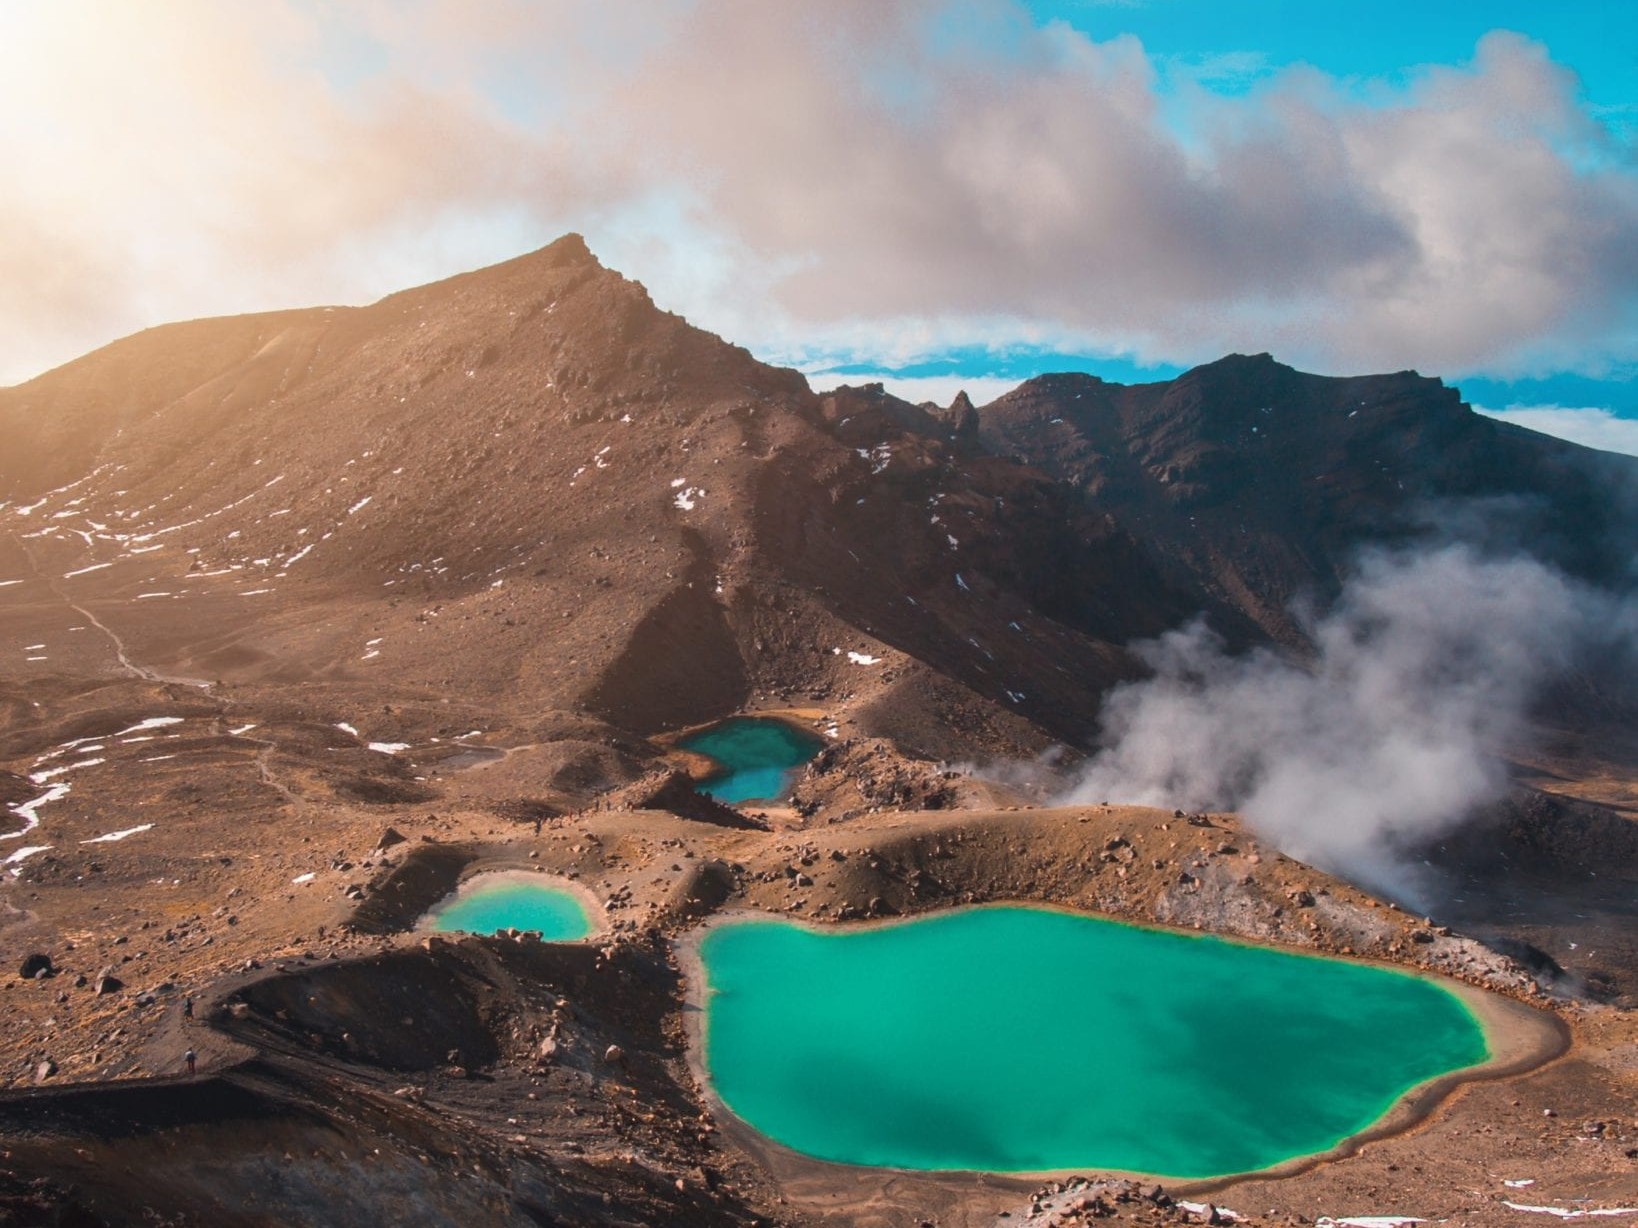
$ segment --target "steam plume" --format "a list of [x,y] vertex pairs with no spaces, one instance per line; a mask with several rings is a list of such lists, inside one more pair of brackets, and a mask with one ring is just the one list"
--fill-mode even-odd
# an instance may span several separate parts
[[1241,811],[1257,830],[1291,855],[1414,903],[1421,894],[1404,854],[1502,796],[1507,776],[1497,751],[1524,734],[1531,702],[1593,647],[1621,648],[1623,617],[1632,611],[1530,558],[1486,559],[1465,545],[1366,555],[1329,612],[1304,620],[1316,652],[1308,663],[1265,648],[1234,658],[1201,619],[1137,647],[1154,676],[1116,689],[1105,704],[1103,746],[1065,799]]

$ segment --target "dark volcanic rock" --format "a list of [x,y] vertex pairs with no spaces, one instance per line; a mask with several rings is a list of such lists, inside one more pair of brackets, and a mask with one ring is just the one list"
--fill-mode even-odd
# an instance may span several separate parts
[[19,968],[19,976],[25,979],[35,979],[52,975],[56,971],[51,957],[44,953],[34,952],[24,957]]
[[761,830],[764,826],[732,807],[723,804],[697,791],[687,773],[677,768],[652,773],[633,783],[608,795],[602,804],[610,809],[664,810],[682,817],[725,827]]
[[[1525,544],[1578,576],[1597,581],[1624,577],[1638,541],[1633,497],[1638,461],[1569,444],[1484,417],[1464,405],[1457,390],[1413,372],[1342,378],[1304,374],[1262,355],[1232,355],[1166,382],[1123,387],[1086,375],[1050,375],[1031,380],[982,410],[982,434],[988,448],[1038,467],[1075,488],[1139,539],[1171,580],[1187,586],[1203,609],[1217,607],[1222,628],[1247,635],[1246,623],[1287,642],[1299,638],[1288,607],[1299,594],[1329,595],[1360,546],[1410,539],[1437,522],[1466,516],[1465,530]],[[1486,510],[1475,520],[1475,500]]]

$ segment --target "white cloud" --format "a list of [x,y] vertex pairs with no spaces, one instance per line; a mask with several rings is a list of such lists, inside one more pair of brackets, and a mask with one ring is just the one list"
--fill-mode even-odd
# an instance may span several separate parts
[[1513,406],[1501,411],[1475,406],[1476,412],[1498,420],[1601,450],[1638,456],[1638,419],[1618,417],[1608,409],[1549,406]]
[[1060,23],[1035,28],[1017,0],[977,0],[960,10],[978,31],[933,50],[926,32],[955,0],[834,0],[819,12],[756,0],[668,0],[638,9],[586,0],[368,0],[356,6],[315,6],[296,0],[224,7],[204,0],[10,0],[0,54],[0,110],[30,119],[0,129],[7,181],[0,193],[0,379],[19,376],[132,328],[173,318],[305,303],[359,301],[582,229],[604,260],[645,281],[665,307],[787,362],[833,340],[888,367],[952,341],[1023,344],[1045,333],[1078,350],[1181,363],[1261,349],[1314,369],[1516,370],[1588,365],[1629,352],[1638,266],[1638,174],[1580,109],[1574,79],[1540,47],[1505,33],[1486,37],[1469,65],[1428,69],[1370,99],[1307,68],[1271,74],[1248,96],[1191,100],[1192,132],[1170,128],[1154,62],[1129,36],[1098,44]]
[[913,404],[932,402],[942,406],[948,406],[959,392],[965,391],[975,406],[985,405],[1017,387],[1021,380],[996,376],[948,376],[900,377],[885,373],[867,373],[846,375],[810,374],[806,377],[811,387],[817,392],[829,391],[842,385],[858,385],[881,382],[889,393]]

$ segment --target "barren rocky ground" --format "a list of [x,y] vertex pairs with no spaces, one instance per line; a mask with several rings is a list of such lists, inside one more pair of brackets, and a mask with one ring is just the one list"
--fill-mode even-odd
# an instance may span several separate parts
[[[1550,1212],[1638,1207],[1638,773],[1620,688],[1599,678],[1540,714],[1544,737],[1513,748],[1513,796],[1425,854],[1447,903],[1422,917],[1287,857],[1231,815],[1054,804],[1042,751],[1086,743],[1107,687],[1140,671],[1124,646],[1205,610],[1237,642],[1300,644],[1283,612],[1294,591],[1333,582],[1347,549],[1383,529],[1399,497],[1531,494],[1548,517],[1587,526],[1559,564],[1592,580],[1618,564],[1632,526],[1596,485],[1621,463],[1479,420],[1432,380],[1319,381],[1260,358],[1226,360],[1167,386],[1125,391],[1052,376],[986,408],[909,406],[871,388],[814,397],[800,381],[663,313],[569,238],[529,258],[358,308],[201,322],[148,331],[0,396],[0,814],[0,1223],[916,1224],[1298,1222],[1374,1214],[1482,1225],[1543,1222]],[[837,925],[994,900],[1029,900],[1427,969],[1505,996],[1555,1038],[1533,1066],[1451,1090],[1415,1124],[1297,1173],[1196,1190],[853,1170],[783,1154],[718,1112],[689,1063],[687,937],[703,919],[748,907]],[[566,875],[599,899],[608,925],[585,944],[424,936],[415,922],[466,874],[500,866]],[[675,734],[737,712],[781,713],[827,739],[785,806],[729,811],[694,793]],[[1315,418],[1259,460],[1242,416],[1296,421],[1304,404]],[[1300,454],[1332,480],[1247,487],[1243,466],[1286,471]]]

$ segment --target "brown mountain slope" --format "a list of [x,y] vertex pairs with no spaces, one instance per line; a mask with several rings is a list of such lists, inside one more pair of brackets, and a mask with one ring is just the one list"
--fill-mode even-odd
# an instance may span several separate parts
[[1228,357],[1163,383],[1122,387],[1085,375],[1051,375],[1032,380],[981,410],[982,436],[989,450],[1032,464],[1077,488],[1089,505],[1106,512],[1149,547],[1158,564],[1205,607],[1213,598],[1234,608],[1276,639],[1295,640],[1289,605],[1298,596],[1331,597],[1353,554],[1365,544],[1391,544],[1458,518],[1464,535],[1521,545],[1578,576],[1600,583],[1628,583],[1638,546],[1638,459],[1594,451],[1482,417],[1462,403],[1456,390],[1412,372],[1351,378],[1322,377],[1294,371],[1265,355]]
[[[754,703],[858,699],[883,732],[899,731],[930,752],[977,750],[973,736],[941,749],[926,701],[987,713],[971,731],[1017,749],[1046,736],[1005,712],[1023,712],[1054,736],[1084,736],[1098,691],[1129,668],[1116,644],[1174,623],[1190,611],[1126,537],[1041,472],[982,454],[929,414],[868,391],[817,399],[802,380],[655,308],[641,287],[604,269],[573,235],[527,257],[358,308],[283,313],[152,329],[0,395],[0,429],[19,441],[0,473],[4,528],[5,606],[54,670],[72,646],[78,669],[146,668],[165,675],[246,681],[373,680],[499,697],[530,710],[582,708],[643,732],[706,720]],[[87,610],[107,629],[107,642],[65,639]]]

